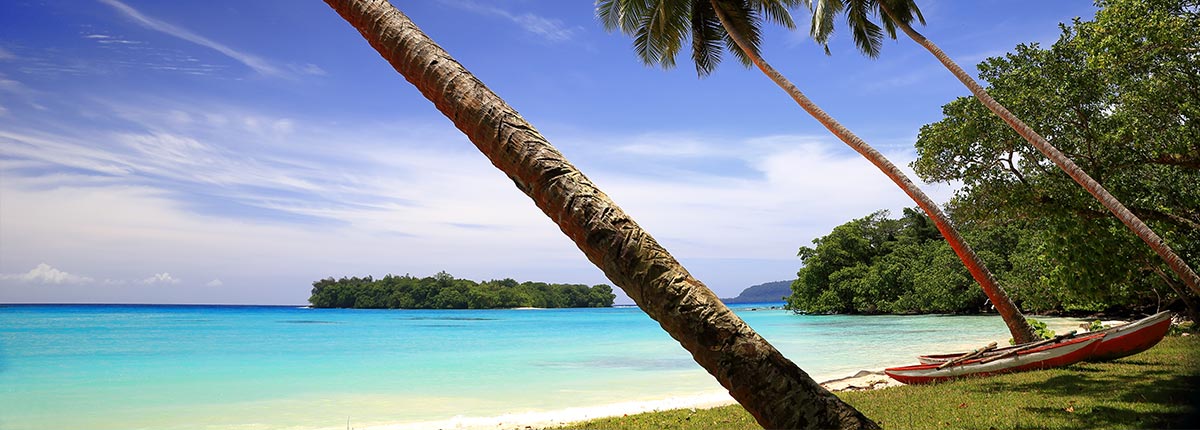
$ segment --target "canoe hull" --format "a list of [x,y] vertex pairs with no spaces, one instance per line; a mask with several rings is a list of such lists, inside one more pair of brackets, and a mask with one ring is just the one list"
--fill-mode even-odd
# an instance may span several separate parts
[[[1170,328],[1172,316],[1172,312],[1161,312],[1139,320],[1111,328],[1084,334],[1086,335],[1102,333],[1106,335],[1099,343],[1092,355],[1084,359],[1090,362],[1113,360],[1142,352],[1156,345],[1166,334]],[[918,357],[919,362],[923,364],[940,364],[960,356],[965,353],[953,353],[951,354],[941,354],[923,355]],[[988,351],[985,355],[1000,354],[1022,346],[1017,345]]]
[[1079,337],[1018,352],[1011,356],[998,359],[985,357],[968,360],[958,364],[939,369],[939,364],[923,364],[885,369],[885,373],[894,379],[907,384],[925,384],[972,376],[981,376],[1066,366],[1083,360],[1091,355],[1105,335],[1101,333]]
[[1146,350],[1152,347],[1162,340],[1171,326],[1172,316],[1171,312],[1161,312],[1144,319],[1102,331],[1106,336],[1100,341],[1092,355],[1084,360],[1091,362],[1112,360],[1136,354]]

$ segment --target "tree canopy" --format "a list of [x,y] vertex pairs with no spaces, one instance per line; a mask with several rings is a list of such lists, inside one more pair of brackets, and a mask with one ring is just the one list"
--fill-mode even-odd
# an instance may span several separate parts
[[[1021,45],[1003,57],[990,58],[979,65],[982,78],[991,84],[987,91],[1074,160],[1162,236],[1191,267],[1200,263],[1200,31],[1200,18],[1194,2],[1179,0],[1105,0],[1093,21],[1076,20],[1061,26],[1062,34],[1053,46]],[[1000,276],[1008,291],[1028,310],[1065,309],[1099,309],[1115,303],[1168,303],[1175,299],[1192,300],[1192,295],[1167,274],[1160,260],[1096,202],[982,106],[965,96],[943,106],[943,120],[921,127],[914,170],[926,181],[960,182],[963,186],[950,204],[956,222],[966,228],[1016,230],[1020,248],[1014,254],[1022,269]]]
[[324,308],[444,309],[483,309],[529,307],[550,308],[583,307],[611,307],[615,298],[612,288],[607,285],[588,286],[580,284],[550,284],[539,282],[518,282],[512,279],[493,280],[480,283],[464,279],[457,279],[443,271],[434,276],[419,278],[407,275],[401,276],[388,275],[376,280],[371,277],[344,277],[340,279],[328,278],[314,282],[309,302],[315,307]]
[[[1094,21],[1078,19],[1061,26],[1061,36],[1052,46],[1020,45],[1003,57],[989,58],[979,65],[980,77],[989,83],[988,92],[1073,159],[1163,237],[1190,266],[1200,264],[1200,31],[1200,13],[1194,0],[1103,0]],[[1195,319],[1197,298],[1166,270],[1161,260],[1071,179],[1023,141],[1019,135],[972,98],[962,97],[943,106],[943,120],[922,127],[917,142],[916,172],[927,181],[955,182],[963,185],[947,207],[952,219],[1017,303],[1027,311],[1130,311],[1160,308],[1187,309]],[[788,306],[798,311],[819,313],[920,312],[963,312],[981,309],[983,298],[963,287],[962,268],[939,264],[945,252],[938,243],[921,239],[919,224],[906,209],[903,219],[892,220],[883,211],[846,223],[799,252],[805,266],[800,271]]]
[[[987,299],[929,219],[917,209],[906,208],[900,219],[890,219],[888,211],[882,210],[834,228],[831,233],[814,241],[815,248],[801,247],[799,254],[804,264],[792,286],[793,294],[787,300],[789,309],[805,313],[954,313],[982,311]],[[982,258],[987,258],[986,248],[976,247]]]

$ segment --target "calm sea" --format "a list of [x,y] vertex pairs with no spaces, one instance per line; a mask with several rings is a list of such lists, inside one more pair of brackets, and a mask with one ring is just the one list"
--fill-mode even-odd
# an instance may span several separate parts
[[[229,429],[340,428],[499,415],[695,395],[722,391],[712,378],[692,362],[688,354],[637,308],[458,311],[382,310],[343,310],[244,306],[12,305],[0,307],[0,429]],[[800,316],[781,310],[754,310],[742,304],[737,313],[818,381],[845,376],[860,370],[912,363],[916,354],[977,346],[1009,337],[1000,318],[992,316]],[[1072,320],[1055,320],[1060,327],[1071,326]]]

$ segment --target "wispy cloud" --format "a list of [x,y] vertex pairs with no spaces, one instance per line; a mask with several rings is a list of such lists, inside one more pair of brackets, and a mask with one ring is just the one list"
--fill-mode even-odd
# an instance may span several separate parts
[[[41,263],[26,273],[14,273],[0,274],[0,280],[7,281],[13,281],[24,284],[67,285],[81,285],[97,283],[94,278],[66,272],[56,268],[46,263]],[[133,281],[125,279],[105,279],[98,284],[113,286],[134,284],[153,285],[178,284],[183,281],[167,272],[160,272],[139,280]],[[204,285],[213,286],[219,286],[223,284],[219,279],[214,279]]]
[[55,268],[45,263],[41,263],[26,273],[12,274],[0,274],[0,280],[13,280],[26,283],[45,284],[80,284],[93,282],[92,278],[77,275],[65,272]]
[[0,61],[11,60],[16,60],[16,55],[2,46],[0,46]]
[[181,282],[180,280],[175,278],[167,272],[163,272],[152,275],[140,281],[145,284],[177,284]]
[[566,25],[561,20],[545,17],[531,13],[516,13],[488,4],[482,4],[469,0],[450,0],[446,3],[464,10],[480,14],[503,18],[517,25],[524,30],[537,36],[549,42],[556,43],[570,41],[580,29]]
[[204,284],[206,285],[205,286],[213,287],[217,287],[225,285],[224,284],[224,282],[219,279],[214,279]]
[[264,59],[254,55],[242,52],[181,27],[146,15],[130,6],[117,0],[98,0],[112,7],[141,26],[209,48],[229,57],[245,65],[260,74],[268,76],[281,77],[287,75],[284,71]]

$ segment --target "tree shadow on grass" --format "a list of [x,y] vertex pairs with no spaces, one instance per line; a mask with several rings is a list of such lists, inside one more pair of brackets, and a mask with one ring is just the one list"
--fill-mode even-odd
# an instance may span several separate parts
[[1070,411],[1061,406],[1038,406],[1021,408],[1037,416],[1050,416],[1070,414],[1070,421],[1081,429],[1102,428],[1196,428],[1200,423],[1200,393],[1200,372],[1193,371],[1188,374],[1164,377],[1173,373],[1161,368],[1161,364],[1139,361],[1120,362],[1121,371],[1104,371],[1095,365],[1083,364],[1055,371],[1064,373],[1046,379],[1029,382],[1010,382],[1006,379],[979,387],[976,391],[997,391],[1021,393],[1034,393],[1067,399],[1083,396],[1099,396],[1111,402]]

